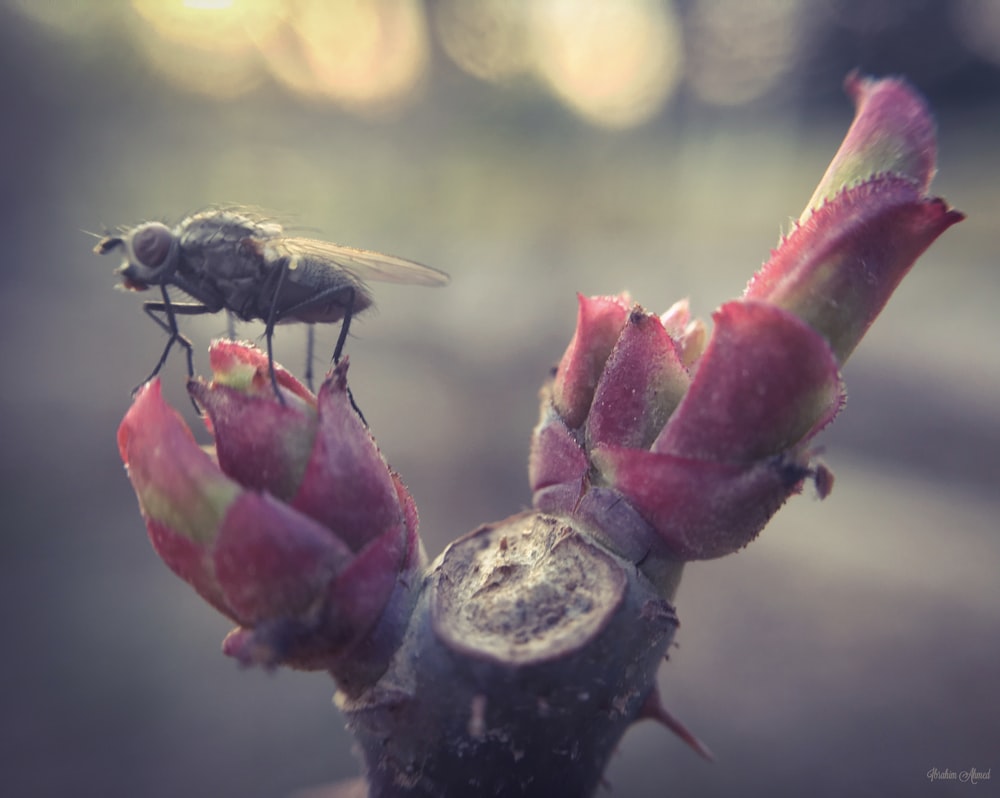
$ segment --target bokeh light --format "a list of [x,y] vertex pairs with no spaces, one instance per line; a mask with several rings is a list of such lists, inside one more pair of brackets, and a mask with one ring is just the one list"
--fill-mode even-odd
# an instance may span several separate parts
[[610,127],[625,128],[642,123],[657,113],[672,94],[679,80],[681,60],[681,34],[678,22],[669,4],[652,0],[620,0],[614,3],[595,3],[578,0],[539,0],[531,6],[532,43],[538,71],[561,100],[591,122]]
[[213,52],[222,57],[243,53],[254,49],[253,36],[270,31],[283,22],[286,12],[284,0],[132,0],[132,6],[140,18],[159,36],[172,45],[179,45],[192,49]]
[[439,0],[432,8],[435,27],[442,49],[462,70],[480,79],[492,82],[504,81],[528,72],[532,66],[527,19],[528,7],[525,0],[481,0],[475,3],[464,0]]
[[795,65],[799,46],[803,39],[803,19],[806,8],[800,0],[756,0],[750,3],[739,0],[696,0],[687,18],[687,82],[693,93],[705,103],[715,105],[741,105],[753,101],[767,92]]
[[426,24],[422,5],[416,0],[355,0],[333,4],[319,0],[296,3],[291,23],[300,44],[302,57],[309,70],[305,83],[293,52],[292,69],[273,51],[269,53],[268,63],[274,75],[299,91],[322,95],[358,109],[386,111],[414,99],[429,60]]
[[138,23],[134,38],[150,64],[170,82],[187,90],[220,98],[235,97],[261,85],[269,76],[294,92],[307,97],[327,99],[357,110],[380,111],[398,107],[415,98],[428,62],[428,40],[423,8],[419,0],[355,0],[330,4],[321,0],[132,0]]
[[221,99],[237,97],[259,86],[264,76],[254,43],[255,39],[267,35],[283,22],[284,4],[279,0],[167,0],[132,0],[137,22],[132,27],[132,38],[152,67],[168,81],[179,88]]
[[[682,0],[620,0],[604,3],[585,0],[139,0],[5,0],[13,11],[55,34],[95,51],[112,47],[139,52],[158,76],[186,92],[229,100],[275,84],[288,93],[368,117],[393,118],[425,97],[434,47],[467,76],[493,84],[511,84],[548,94],[589,124],[616,129],[636,127],[658,116],[681,85],[697,105],[743,107],[770,96],[793,74],[802,75],[834,35],[863,40],[909,30],[896,52],[878,44],[877,57],[915,72],[905,53],[917,49],[928,73],[953,70],[971,55],[993,65],[1000,64],[1000,3],[990,0],[954,0],[936,16],[949,28],[942,44],[935,27],[912,27],[913,17],[933,9],[934,3],[891,0]],[[846,60],[843,69],[865,65],[865,53],[859,49],[853,64]]]
[[994,0],[953,0],[951,7],[956,31],[968,48],[983,58],[995,64],[1000,64],[1000,4]]

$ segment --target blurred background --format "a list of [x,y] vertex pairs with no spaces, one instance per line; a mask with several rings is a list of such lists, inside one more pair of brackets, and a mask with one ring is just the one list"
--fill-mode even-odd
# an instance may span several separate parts
[[[573,334],[575,293],[629,292],[659,312],[686,295],[699,316],[738,293],[811,194],[853,116],[840,87],[848,70],[905,75],[928,96],[940,124],[940,173],[934,190],[969,215],[919,262],[846,368],[849,406],[823,439],[838,482],[830,499],[796,498],[745,553],[689,567],[677,601],[683,628],[660,680],[665,703],[716,751],[717,763],[705,763],[651,723],[631,730],[607,774],[614,796],[1000,794],[1000,454],[1000,273],[996,261],[1000,198],[995,188],[1000,124],[1000,4],[989,0],[618,0],[611,4],[580,0],[187,0],[4,0],[0,5],[0,189],[3,259],[0,275],[0,355],[3,359],[0,602],[8,643],[0,667],[0,779],[11,796],[285,796],[359,772],[322,674],[242,672],[218,650],[228,625],[167,571],[150,548],[114,442],[132,387],[150,371],[164,341],[134,296],[112,290],[117,259],[91,255],[95,234],[154,218],[173,224],[195,209],[234,202],[261,208],[305,234],[401,255],[447,270],[454,280],[445,290],[375,285],[380,310],[356,322],[348,345],[353,389],[384,451],[420,503],[423,538],[432,557],[462,532],[517,511],[529,502],[525,464],[539,386]],[[221,316],[182,320],[205,372],[207,343],[226,329]],[[276,335],[277,357],[297,374],[303,369],[304,331],[287,326]],[[173,357],[164,374],[166,395],[197,425],[183,392],[183,358]],[[998,771],[979,785],[928,781],[930,769]],[[319,329],[318,370],[337,333]]]

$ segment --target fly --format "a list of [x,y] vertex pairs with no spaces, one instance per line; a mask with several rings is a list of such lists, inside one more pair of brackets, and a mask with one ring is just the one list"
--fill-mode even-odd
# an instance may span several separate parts
[[[430,267],[390,255],[330,243],[320,240],[287,236],[279,224],[229,210],[209,210],[190,215],[173,228],[158,222],[147,222],[101,239],[93,251],[103,255],[122,248],[126,260],[116,272],[124,289],[142,291],[158,285],[162,301],[146,301],[142,309],[170,337],[147,382],[161,371],[175,342],[186,350],[188,375],[194,377],[193,345],[179,330],[176,316],[210,314],[225,310],[243,321],[264,321],[271,384],[280,401],[271,344],[276,324],[292,323],[342,323],[332,360],[339,363],[352,318],[374,304],[366,280],[439,287],[448,283],[449,275]],[[172,285],[196,301],[180,303],[172,301],[166,289]]]

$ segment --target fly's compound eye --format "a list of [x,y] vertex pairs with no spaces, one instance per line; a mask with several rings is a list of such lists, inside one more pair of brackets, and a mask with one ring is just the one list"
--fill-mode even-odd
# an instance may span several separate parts
[[141,265],[150,269],[156,269],[165,263],[172,247],[174,236],[170,229],[161,223],[149,223],[139,228],[134,234],[131,241],[131,248],[135,257]]

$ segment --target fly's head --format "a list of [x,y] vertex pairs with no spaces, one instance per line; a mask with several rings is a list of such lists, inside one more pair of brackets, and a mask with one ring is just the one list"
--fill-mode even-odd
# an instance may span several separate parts
[[146,290],[151,285],[162,285],[168,283],[175,269],[178,256],[178,240],[174,232],[164,224],[157,222],[149,222],[137,226],[118,236],[108,236],[100,240],[93,251],[99,254],[106,254],[120,248],[124,250],[125,260],[116,272],[121,278],[123,288],[130,290]]

